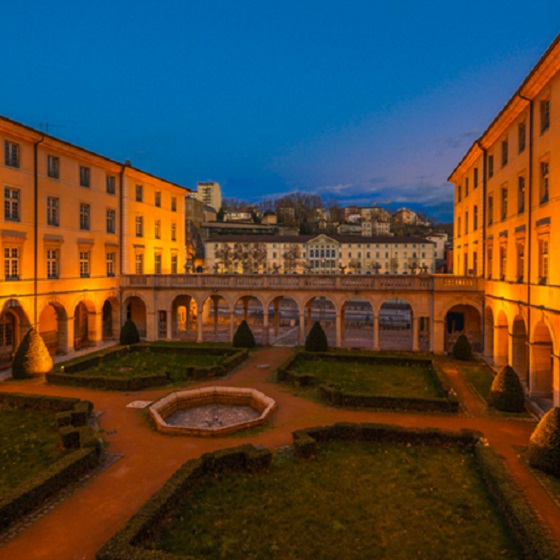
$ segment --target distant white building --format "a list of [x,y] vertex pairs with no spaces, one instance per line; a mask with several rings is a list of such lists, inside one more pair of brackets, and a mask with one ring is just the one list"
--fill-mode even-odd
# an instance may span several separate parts
[[445,258],[445,246],[448,241],[448,237],[447,233],[443,232],[433,233],[425,237],[429,240],[435,244],[436,258],[440,260]]
[[391,235],[390,228],[390,223],[386,221],[370,220],[364,220],[362,223],[362,235],[367,237],[370,236],[384,236]]
[[197,182],[197,191],[195,194],[196,198],[202,201],[205,205],[213,208],[218,212],[222,206],[222,196],[220,184],[216,182]]

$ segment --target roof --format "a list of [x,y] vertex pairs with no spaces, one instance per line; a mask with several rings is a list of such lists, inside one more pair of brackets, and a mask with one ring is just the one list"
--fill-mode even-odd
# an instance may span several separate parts
[[123,163],[88,149],[82,147],[54,136],[4,116],[0,114],[0,121],[2,120],[22,128],[29,132],[39,135],[42,138],[47,138],[65,145],[79,150],[104,160],[110,163],[114,164],[134,170],[151,177],[157,180],[164,181],[179,188],[191,191],[189,188],[136,167],[132,166],[129,160],[124,161]]
[[289,235],[285,236],[279,235],[222,235],[208,239],[207,242],[214,243],[220,242],[229,243],[235,242],[244,243],[306,243],[312,240],[322,237],[334,240],[339,243],[352,244],[362,243],[367,244],[400,244],[417,243],[434,244],[434,242],[422,237],[411,237],[377,236],[333,235],[320,233],[315,235]]

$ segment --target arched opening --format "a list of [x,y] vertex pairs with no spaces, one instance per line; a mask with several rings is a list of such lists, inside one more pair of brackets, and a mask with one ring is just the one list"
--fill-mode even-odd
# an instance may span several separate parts
[[372,305],[366,300],[362,298],[352,298],[344,302],[341,312],[342,331],[342,344],[344,347],[373,349],[373,319],[374,315]]
[[482,339],[480,315],[479,311],[474,306],[461,304],[452,307],[447,313],[445,321],[446,326],[445,333],[445,348],[447,352],[452,352],[455,343],[457,339],[461,334],[465,334],[469,341],[473,350],[479,352],[482,348]]
[[15,353],[22,339],[31,327],[31,325],[23,309],[17,300],[8,300],[0,313],[0,369],[10,367]]
[[384,302],[379,311],[379,344],[381,350],[397,350],[412,351],[412,308],[408,302],[399,298],[394,298]]
[[553,383],[553,355],[552,340],[548,326],[542,320],[535,325],[531,344],[530,363],[530,392],[532,397],[542,400],[546,411],[552,405]]
[[296,347],[299,342],[299,309],[297,303],[291,298],[281,296],[274,299],[269,305],[268,316],[269,314],[269,343],[274,346]]
[[528,365],[528,355],[527,348],[528,344],[527,331],[524,320],[522,316],[518,316],[514,319],[512,334],[512,361],[511,365],[518,375],[522,383],[527,387],[529,386]]
[[496,320],[496,324],[494,330],[494,364],[497,366],[502,366],[508,364],[508,345],[509,341],[507,317],[504,311],[500,310],[497,315]]
[[242,320],[246,320],[255,338],[256,344],[264,344],[263,327],[264,313],[262,303],[255,296],[243,296],[237,300],[234,306],[234,319],[233,332],[235,333],[238,326]]
[[230,343],[232,334],[232,325],[230,325],[230,307],[226,299],[219,295],[212,295],[205,299],[202,305],[202,311],[198,317],[202,322],[203,340],[205,341]]
[[137,296],[131,296],[125,301],[126,319],[132,319],[136,325],[138,331],[141,338],[145,338],[147,334],[147,317],[146,306],[143,300]]
[[91,345],[92,340],[90,337],[90,323],[88,309],[84,302],[79,302],[74,310],[74,349],[77,350],[83,347]]
[[119,316],[119,306],[116,298],[110,298],[104,301],[102,309],[102,336],[103,340],[114,340],[120,335],[119,323],[120,325]]
[[38,331],[43,339],[51,355],[59,353],[64,353],[68,351],[67,326],[67,313],[63,306],[57,303],[49,303],[41,312],[39,319]]
[[316,320],[320,323],[327,337],[329,347],[336,347],[336,310],[334,304],[329,300],[323,296],[316,296],[307,302],[305,309],[305,333],[308,334]]
[[192,341],[196,340],[197,334],[198,314],[198,310],[196,302],[192,296],[188,295],[180,295],[173,300],[172,307],[172,337],[178,339],[188,341]]
[[494,321],[492,309],[490,307],[486,307],[484,314],[484,356],[489,362],[493,362],[494,356]]

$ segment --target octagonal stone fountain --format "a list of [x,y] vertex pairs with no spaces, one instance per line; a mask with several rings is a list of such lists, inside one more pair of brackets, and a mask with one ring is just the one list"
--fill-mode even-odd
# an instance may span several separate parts
[[193,436],[223,436],[244,429],[259,426],[266,422],[276,407],[276,401],[256,389],[214,386],[175,392],[168,395],[152,404],[149,408],[149,413],[156,425],[158,430],[163,433]]

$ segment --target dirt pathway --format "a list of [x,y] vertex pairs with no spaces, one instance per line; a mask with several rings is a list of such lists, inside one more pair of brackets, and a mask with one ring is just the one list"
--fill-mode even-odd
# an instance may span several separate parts
[[[95,402],[95,410],[102,413],[99,419],[109,445],[108,452],[124,456],[0,549],[1,560],[92,560],[96,552],[169,477],[184,462],[205,452],[246,443],[261,444],[271,448],[292,443],[292,431],[308,426],[328,424],[339,421],[388,423],[408,427],[433,427],[455,430],[467,428],[481,431],[504,458],[511,472],[556,539],[560,544],[560,511],[517,456],[516,447],[526,445],[535,425],[531,422],[482,416],[481,406],[457,372],[449,371],[449,376],[467,411],[467,415],[424,415],[342,410],[321,405],[294,394],[294,390],[266,381],[271,372],[289,356],[292,350],[287,348],[267,348],[255,352],[250,360],[229,378],[218,381],[220,385],[255,387],[275,399],[279,406],[267,428],[257,432],[212,439],[162,436],[148,427],[145,413],[125,406],[135,400],[152,401],[169,392],[169,388],[127,394],[48,385],[38,382],[0,383],[0,390],[63,396],[75,396]],[[214,380],[203,385],[217,384]]]

